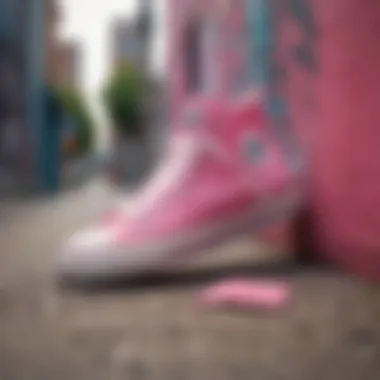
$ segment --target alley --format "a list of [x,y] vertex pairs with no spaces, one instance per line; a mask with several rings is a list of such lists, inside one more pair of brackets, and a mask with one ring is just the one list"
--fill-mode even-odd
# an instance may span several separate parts
[[54,254],[63,238],[106,210],[119,196],[103,179],[96,179],[86,186],[49,200],[29,200],[0,204],[1,215],[0,226],[0,378],[5,380],[22,379],[34,380],[105,379],[214,379],[303,380],[308,379],[341,380],[377,380],[380,369],[380,292],[346,277],[325,272],[283,271],[283,275],[290,278],[296,288],[295,300],[287,309],[275,314],[266,314],[256,311],[248,314],[225,312],[206,312],[197,305],[197,292],[202,286],[224,274],[247,270],[264,257],[268,261],[276,257],[262,247],[242,242],[235,243],[210,253],[210,258],[162,277],[154,283],[115,290],[96,292],[65,291],[58,289],[52,276]]

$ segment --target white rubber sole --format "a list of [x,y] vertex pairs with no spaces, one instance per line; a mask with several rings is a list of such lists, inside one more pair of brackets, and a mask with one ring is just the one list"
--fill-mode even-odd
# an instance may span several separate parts
[[300,198],[298,194],[284,196],[276,201],[265,201],[235,219],[215,224],[206,229],[204,228],[180,235],[165,241],[160,241],[134,247],[121,246],[111,251],[107,250],[102,252],[100,246],[98,252],[76,253],[71,254],[63,253],[59,259],[58,266],[58,273],[59,277],[87,280],[101,278],[132,277],[147,273],[159,271],[176,263],[188,260],[194,257],[196,253],[211,248],[239,235],[249,233],[291,216],[297,209],[300,204]]

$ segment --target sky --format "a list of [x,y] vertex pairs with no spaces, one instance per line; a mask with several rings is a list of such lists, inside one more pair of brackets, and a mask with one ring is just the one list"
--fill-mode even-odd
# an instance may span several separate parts
[[[136,10],[136,4],[138,0],[61,0],[63,15],[60,27],[59,34],[64,38],[73,38],[77,39],[82,43],[83,53],[83,73],[84,71],[83,83],[86,88],[93,88],[99,85],[107,69],[107,53],[110,22],[116,17],[133,16]],[[164,9],[165,0],[153,0],[156,18],[157,16],[158,26],[153,43],[154,47],[152,55],[152,64],[154,72],[160,74],[163,64],[163,22],[162,18]]]
[[[107,54],[110,44],[109,42],[110,34],[109,30],[112,20],[118,17],[132,17],[136,11],[137,0],[60,0],[62,9],[62,17],[59,29],[59,36],[64,39],[74,39],[80,42],[82,51],[81,69],[81,86],[85,92],[98,120],[104,121],[104,113],[101,108],[99,97],[99,93],[108,73],[109,61],[109,55]],[[151,64],[153,73],[157,75],[162,75],[164,69],[165,47],[165,24],[164,20],[165,10],[165,0],[152,0],[154,4],[154,8],[157,26],[156,27],[153,43]]]

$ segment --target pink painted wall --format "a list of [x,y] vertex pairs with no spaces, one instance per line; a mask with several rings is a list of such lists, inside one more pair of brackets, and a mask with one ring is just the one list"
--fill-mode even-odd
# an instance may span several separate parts
[[305,0],[292,2],[293,9],[280,8],[277,19],[278,56],[286,70],[282,84],[294,130],[300,135],[309,155],[310,192],[312,224],[312,231],[321,255],[341,268],[368,278],[380,280],[380,61],[380,2],[376,0]]
[[316,134],[316,149],[313,164],[313,182],[316,231],[319,237],[321,248],[330,258],[349,270],[380,280],[380,86],[380,46],[379,42],[380,22],[380,2],[376,0],[324,0],[317,6],[321,29],[319,51],[322,57],[320,78],[318,82],[319,104],[318,128]]

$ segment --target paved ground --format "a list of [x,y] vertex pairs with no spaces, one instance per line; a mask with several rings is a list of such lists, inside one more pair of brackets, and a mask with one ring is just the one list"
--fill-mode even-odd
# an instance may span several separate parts
[[106,209],[116,199],[112,191],[100,181],[82,189],[78,189],[57,199],[0,203],[0,380],[45,380],[192,379],[218,380],[229,379],[282,380],[378,380],[380,375],[380,293],[377,289],[342,276],[321,271],[287,270],[285,265],[278,266],[280,274],[295,283],[296,293],[294,301],[286,310],[275,314],[253,313],[209,312],[200,309],[196,302],[196,294],[204,284],[228,272],[252,272],[254,265],[264,256],[275,260],[264,248],[240,242],[215,251],[210,260],[148,282],[127,286],[122,289],[103,292],[63,292],[57,288],[51,275],[54,253],[60,242],[68,234]]

